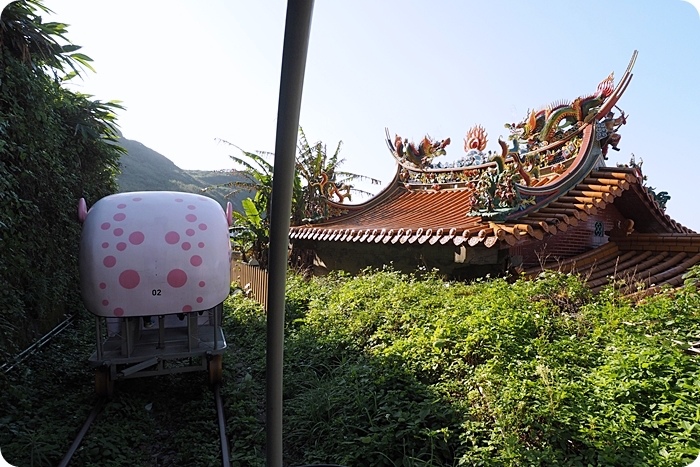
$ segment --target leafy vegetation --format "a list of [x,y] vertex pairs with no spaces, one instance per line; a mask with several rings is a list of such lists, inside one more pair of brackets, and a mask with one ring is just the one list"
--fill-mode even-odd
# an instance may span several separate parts
[[44,23],[39,15],[48,10],[38,1],[11,2],[2,12],[0,24],[0,283],[4,284],[0,292],[0,359],[16,351],[53,326],[66,315],[82,308],[78,292],[77,249],[80,232],[76,214],[77,201],[82,197],[93,200],[114,192],[116,188],[114,180],[123,149],[116,145],[115,112],[121,108],[118,103],[93,100],[89,96],[68,91],[61,84],[86,68],[90,69],[90,59],[78,51],[80,47],[66,41],[67,26],[62,23]]
[[[242,153],[242,157],[230,156],[234,163],[245,168],[241,173],[243,180],[230,181],[223,186],[229,186],[234,194],[243,190],[254,193],[253,197],[246,197],[241,202],[242,210],[233,212],[233,233],[232,242],[236,249],[242,256],[243,260],[247,261],[249,256],[256,260],[261,268],[266,269],[268,261],[271,199],[272,193],[272,183],[274,167],[267,159],[273,159],[274,155],[265,152],[257,153],[248,152],[228,142],[220,141],[238,149]],[[295,183],[295,193],[300,189]]]
[[[700,381],[700,361],[685,350],[700,334],[700,295],[697,288],[698,269],[688,276],[688,286],[674,295],[657,295],[635,305],[622,298],[612,286],[594,297],[575,276],[548,273],[533,281],[487,280],[470,284],[447,282],[431,274],[406,275],[387,269],[351,277],[339,274],[305,280],[301,275],[290,274],[287,286],[284,405],[285,462],[289,465],[324,462],[350,466],[552,466],[686,466],[700,453],[700,416],[695,398]],[[216,465],[219,450],[212,395],[207,389],[204,374],[193,373],[123,381],[116,385],[115,397],[86,438],[72,465]],[[0,376],[0,444],[4,458],[16,465],[57,465],[93,403],[92,375],[86,361],[94,343],[92,321],[86,318],[9,375]],[[265,315],[259,305],[237,294],[226,300],[224,327],[229,345],[224,360],[223,393],[233,466],[265,466]]]
[[[182,375],[122,381],[113,399],[105,407],[73,458],[71,466],[164,466],[189,465],[202,467],[216,465],[220,450],[215,417],[214,401],[202,374],[191,373]],[[76,323],[29,360],[17,367],[10,374],[0,376],[0,388],[4,396],[0,404],[0,445],[3,457],[14,466],[57,466],[97,400],[94,390],[93,374],[86,360],[94,349],[94,323],[86,312]]]
[[331,201],[342,204],[345,200],[352,201],[352,195],[368,196],[372,194],[355,187],[352,183],[358,181],[367,181],[373,184],[381,184],[379,180],[365,176],[340,170],[340,166],[346,161],[339,156],[343,141],[339,142],[333,154],[328,153],[326,144],[320,141],[310,145],[303,128],[299,127],[298,153],[296,159],[296,169],[301,181],[302,188],[300,198],[292,214],[293,225],[298,225],[304,222],[312,222],[326,219],[331,216],[334,212],[327,201]]
[[[381,182],[372,178],[338,170],[344,161],[338,157],[343,141],[338,143],[335,152],[328,156],[326,145],[320,142],[310,145],[303,130],[300,126],[293,187],[291,221],[292,225],[326,219],[339,211],[328,202],[342,203],[346,199],[350,200],[352,194],[369,195],[364,191],[356,188],[349,183],[358,180],[369,181],[375,185]],[[241,156],[230,156],[236,165],[243,167],[243,180],[231,181],[219,186],[229,186],[235,192],[241,189],[256,193],[253,198],[247,198],[242,201],[242,210],[238,213],[234,213],[234,244],[245,260],[248,256],[252,256],[264,270],[267,266],[267,256],[269,248],[269,220],[274,168],[273,164],[274,154],[267,152],[250,152],[224,140],[219,140],[223,143],[232,146],[241,152]]]
[[[700,453],[700,413],[695,396],[700,385],[699,361],[685,352],[690,342],[700,340],[700,295],[697,288],[698,269],[689,275],[689,284],[675,295],[659,295],[635,305],[620,297],[613,285],[595,297],[572,275],[546,274],[534,281],[483,281],[469,284],[446,282],[431,274],[404,275],[390,269],[350,277],[340,274],[307,280],[292,274],[288,282],[285,376],[285,452],[287,463],[334,462],[350,466],[538,465],[685,466]],[[39,1],[12,2],[0,18],[0,276],[0,352],[7,354],[66,315],[82,308],[78,295],[76,254],[79,230],[74,207],[79,197],[95,200],[115,191],[121,154],[114,112],[122,107],[65,90],[60,84],[91,64],[67,39],[65,23],[43,23],[38,13],[46,10]],[[189,374],[123,382],[78,453],[75,465],[215,465],[218,453],[212,402],[201,375]],[[93,337],[90,319],[79,319],[76,326],[10,374],[0,376],[0,446],[9,462],[19,465],[57,465],[94,401],[91,372],[86,363]],[[230,343],[224,372],[224,393],[234,466],[264,465],[265,314],[258,305],[237,295],[226,302],[225,329]],[[324,144],[309,145],[304,136],[301,141],[297,198],[309,203],[302,219],[326,214],[318,203],[321,190],[302,196],[302,176],[308,189],[352,180],[352,174],[338,173],[338,148],[329,158]],[[264,189],[243,216],[261,226],[268,206]],[[272,166],[261,166],[257,181],[264,187],[271,183]]]
[[[337,275],[305,281],[300,276],[291,276],[288,291],[285,385],[285,447],[290,464],[322,461],[350,465],[477,465],[510,466],[533,465],[680,466],[689,464],[700,452],[700,418],[694,398],[700,381],[699,362],[684,351],[700,334],[700,297],[694,284],[673,297],[657,296],[637,305],[624,301],[612,287],[593,297],[576,276],[548,274],[535,281],[484,281],[468,285],[443,281],[429,274],[419,278],[387,270],[352,277]],[[265,318],[259,311],[256,319],[247,302],[230,301],[238,335],[245,333],[249,343]]]

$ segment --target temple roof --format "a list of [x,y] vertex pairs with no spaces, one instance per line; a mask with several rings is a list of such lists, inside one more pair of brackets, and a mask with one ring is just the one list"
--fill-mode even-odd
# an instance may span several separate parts
[[528,239],[542,240],[545,235],[562,232],[613,204],[629,219],[633,220],[635,231],[653,233],[682,233],[691,231],[667,216],[643,184],[641,172],[634,168],[601,168],[594,169],[576,185],[552,199],[549,203],[539,206],[510,221],[496,222],[485,220],[480,215],[470,215],[472,190],[463,187],[434,190],[413,190],[406,187],[395,178],[391,185],[379,195],[357,209],[323,223],[292,227],[289,238],[330,241],[389,243],[435,243],[460,245],[464,243],[474,246],[481,243],[490,248],[502,240],[511,246]]
[[[622,79],[614,86],[612,73],[600,83],[594,93],[566,102],[560,101],[530,113],[522,122],[505,125],[511,130],[510,145],[499,139],[500,151],[485,152],[488,134],[479,126],[470,129],[464,142],[465,156],[455,163],[435,163],[436,158],[445,154],[451,139],[436,141],[426,136],[418,145],[398,136],[392,139],[387,130],[387,144],[397,163],[397,174],[385,189],[364,204],[350,205],[328,202],[341,215],[322,222],[291,227],[291,240],[387,244],[446,245],[495,248],[528,245],[559,235],[613,206],[615,225],[607,233],[609,242],[579,256],[543,266],[547,268],[581,272],[595,291],[609,283],[609,276],[637,279],[636,285],[645,284],[644,291],[630,290],[630,294],[649,293],[664,284],[679,286],[687,269],[700,262],[700,235],[670,218],[644,183],[641,167],[632,161],[629,166],[605,167],[607,146],[616,148],[614,134],[626,121],[625,113],[616,118],[610,115],[633,77],[631,71],[636,58],[635,52]],[[544,267],[540,266],[527,272],[534,275]]]
[[524,275],[532,277],[538,274],[544,269],[558,270],[565,273],[574,272],[580,275],[593,292],[598,292],[611,283],[613,279],[619,282],[618,286],[624,294],[637,299],[654,293],[665,287],[675,288],[683,285],[684,275],[688,269],[700,263],[700,234],[688,233],[633,233],[629,235],[613,236],[608,243],[582,254],[564,261],[554,262],[526,270]]
[[[470,129],[464,141],[465,157],[450,164],[436,163],[434,159],[445,154],[451,139],[436,141],[427,136],[418,145],[396,135],[393,141],[387,129],[387,144],[397,163],[397,174],[387,188],[364,204],[352,206],[327,201],[334,212],[345,213],[324,222],[291,227],[290,238],[330,241],[390,242],[476,244],[481,242],[490,247],[501,241],[513,244],[529,236],[540,239],[547,233],[555,234],[609,204],[639,182],[639,174],[622,170],[600,170],[610,138],[600,139],[606,134],[613,135],[617,130],[612,126],[627,123],[624,114],[616,119],[608,119],[632,78],[632,70],[636,57],[636,50],[624,74],[616,86],[612,73],[599,84],[595,92],[569,101],[557,101],[537,111],[531,111],[521,123],[505,124],[511,130],[511,147],[499,138],[500,152],[485,152],[488,140],[486,131],[478,125]],[[674,231],[680,228],[658,211],[646,216],[650,228],[662,231]]]

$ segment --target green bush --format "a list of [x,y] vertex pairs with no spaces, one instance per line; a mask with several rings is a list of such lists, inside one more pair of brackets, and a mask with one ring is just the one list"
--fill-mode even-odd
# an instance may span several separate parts
[[[674,295],[660,295],[635,305],[623,299],[612,286],[594,297],[576,276],[548,273],[533,281],[484,280],[469,284],[447,282],[432,274],[406,275],[390,270],[366,271],[355,277],[338,274],[307,280],[292,273],[287,286],[287,332],[285,348],[285,454],[289,463],[333,462],[348,466],[377,465],[589,466],[685,466],[700,453],[700,415],[695,398],[700,384],[699,362],[684,350],[700,335],[700,295],[693,284]],[[237,316],[243,354],[247,343],[256,343],[253,355],[264,359],[264,314],[259,308],[237,300],[228,302],[229,316]],[[263,360],[258,360],[256,373],[252,378],[263,378]]]
[[65,25],[58,23],[44,23],[33,13],[42,3],[18,1],[3,10],[0,32],[0,281],[3,285],[0,295],[0,359],[17,351],[54,326],[67,315],[83,309],[79,294],[77,260],[80,226],[77,219],[77,202],[83,196],[91,204],[116,190],[115,178],[122,149],[114,145],[115,138],[113,109],[120,106],[91,100],[88,96],[71,92],[64,88],[59,76],[68,77],[60,66],[88,58],[74,52],[79,46],[59,46],[54,38],[65,34]]

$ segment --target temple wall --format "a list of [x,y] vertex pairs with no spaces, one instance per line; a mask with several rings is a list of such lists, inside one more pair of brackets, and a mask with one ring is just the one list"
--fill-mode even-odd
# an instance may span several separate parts
[[578,226],[570,226],[566,232],[561,231],[553,236],[547,236],[541,241],[532,241],[509,248],[511,257],[516,263],[521,259],[522,265],[526,268],[536,266],[544,262],[549,263],[561,259],[565,259],[578,255],[608,242],[608,237],[605,233],[613,229],[617,222],[626,219],[613,204],[609,204],[604,211],[590,217],[585,221],[579,221]]

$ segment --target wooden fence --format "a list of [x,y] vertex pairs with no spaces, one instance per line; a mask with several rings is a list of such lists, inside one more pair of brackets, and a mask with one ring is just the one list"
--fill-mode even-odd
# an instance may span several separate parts
[[236,261],[232,261],[231,266],[231,279],[232,283],[237,284],[243,290],[245,294],[259,303],[267,310],[268,282],[268,272],[259,267]]

